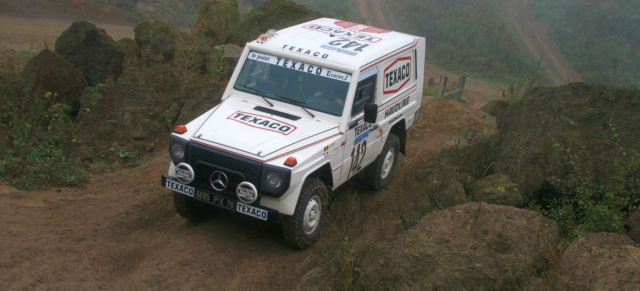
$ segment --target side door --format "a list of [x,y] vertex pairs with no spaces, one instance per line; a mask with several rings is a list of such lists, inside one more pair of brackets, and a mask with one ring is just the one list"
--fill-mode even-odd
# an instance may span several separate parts
[[377,130],[373,129],[374,125],[364,122],[364,113],[365,103],[374,102],[376,97],[377,88],[378,70],[376,66],[374,68],[362,73],[360,77],[354,98],[349,126],[349,129],[346,134],[343,167],[340,181],[345,181],[359,172],[367,166],[372,160],[376,158],[376,154],[369,149],[375,148],[375,142],[380,142],[376,137]]

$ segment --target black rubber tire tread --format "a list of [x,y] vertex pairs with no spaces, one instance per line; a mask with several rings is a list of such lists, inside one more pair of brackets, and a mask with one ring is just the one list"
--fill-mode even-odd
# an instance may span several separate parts
[[[390,134],[387,139],[383,148],[380,154],[373,163],[368,166],[365,170],[365,178],[366,184],[376,191],[381,189],[386,186],[392,177],[396,167],[399,154],[399,150],[400,144],[399,139],[395,134]],[[381,173],[385,158],[388,152],[393,147],[395,151],[394,160],[391,170],[387,177],[383,179],[381,177]]]
[[[291,246],[298,249],[305,249],[311,246],[319,239],[323,222],[327,214],[328,191],[324,183],[319,178],[308,178],[303,185],[293,216],[283,216],[282,226],[283,238],[286,243]],[[321,214],[319,224],[313,233],[309,235],[305,233],[302,226],[304,213],[309,200],[316,194],[319,195],[322,204],[321,207]]]
[[201,208],[194,199],[179,193],[173,192],[173,205],[176,212],[182,217],[192,222],[197,222],[201,220],[204,216],[203,210]]

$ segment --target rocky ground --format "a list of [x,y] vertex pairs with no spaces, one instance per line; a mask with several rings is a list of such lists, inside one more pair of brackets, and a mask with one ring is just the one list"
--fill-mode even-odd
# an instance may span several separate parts
[[[212,73],[220,60],[215,51],[203,49],[202,43],[232,41],[240,34],[232,28],[201,43],[169,25],[151,20],[135,26],[135,36],[116,41],[99,28],[87,22],[75,22],[55,43],[25,64],[17,53],[4,51],[0,58],[0,81],[11,86],[1,90],[0,113],[5,113],[16,97],[5,92],[27,92],[25,96],[53,98],[44,92],[63,92],[60,100],[76,111],[71,133],[73,140],[62,143],[75,162],[89,168],[90,178],[82,187],[57,187],[43,191],[22,191],[1,183],[0,189],[0,285],[9,290],[40,289],[179,289],[256,289],[353,290],[398,289],[407,290],[464,289],[576,289],[637,290],[640,286],[639,246],[640,214],[614,211],[602,221],[624,221],[616,233],[585,233],[573,241],[565,240],[567,227],[524,207],[561,194],[563,182],[586,176],[604,184],[620,180],[607,174],[612,171],[627,179],[633,196],[638,167],[632,158],[638,153],[639,91],[575,83],[555,88],[537,88],[513,104],[494,100],[480,111],[476,110],[499,96],[494,85],[476,80],[467,81],[466,104],[424,96],[420,121],[408,131],[407,156],[401,157],[390,186],[373,193],[355,179],[335,191],[322,240],[307,251],[295,251],[283,244],[277,226],[218,210],[202,223],[192,224],[179,217],[171,207],[171,193],[160,185],[160,175],[167,170],[166,133],[172,123],[189,120],[216,103],[225,79]],[[0,114],[0,144],[9,148],[19,147],[13,134],[16,124]],[[100,167],[105,153],[133,162],[113,172]],[[567,168],[567,161],[579,162],[587,176]],[[573,160],[565,158],[566,147],[581,149]],[[184,67],[192,60],[199,61],[199,67]],[[34,107],[26,98],[20,109]],[[275,8],[265,4],[259,12]],[[624,155],[616,158],[622,147]]]

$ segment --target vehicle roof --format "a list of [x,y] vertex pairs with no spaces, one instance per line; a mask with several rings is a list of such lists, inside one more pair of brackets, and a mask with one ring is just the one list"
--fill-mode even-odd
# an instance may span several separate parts
[[329,18],[321,18],[276,31],[276,35],[263,42],[259,38],[251,43],[258,47],[264,46],[274,50],[281,50],[288,53],[307,55],[357,69],[365,69],[376,60],[413,46],[417,41],[418,37],[385,29]]

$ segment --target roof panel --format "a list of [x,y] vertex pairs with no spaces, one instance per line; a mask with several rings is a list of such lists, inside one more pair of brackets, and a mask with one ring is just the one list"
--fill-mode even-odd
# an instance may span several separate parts
[[262,43],[256,41],[252,43],[275,49],[315,57],[351,67],[360,68],[401,48],[412,45],[417,41],[415,36],[374,27],[330,18],[321,18],[280,30],[270,39]]

